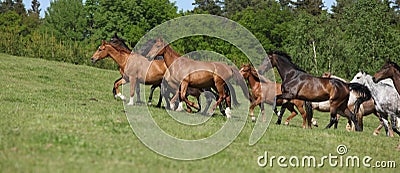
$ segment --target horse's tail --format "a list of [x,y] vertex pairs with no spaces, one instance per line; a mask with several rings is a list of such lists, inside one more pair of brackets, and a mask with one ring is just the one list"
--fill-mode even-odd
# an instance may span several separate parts
[[228,88],[225,88],[229,90],[226,90],[230,93],[227,93],[231,96],[231,100],[234,106],[237,106],[241,104],[238,102],[235,90],[232,85],[231,83],[230,85],[229,81],[227,84],[226,82],[226,87]]
[[306,116],[308,124],[309,127],[311,128],[313,116],[313,109],[312,102],[310,101],[305,101]]
[[246,99],[249,99],[250,101],[250,96],[249,91],[247,85],[244,80],[242,75],[240,74],[239,70],[236,69],[238,68],[232,67],[231,68],[231,69],[233,73],[233,77],[235,81],[236,84],[240,86]]
[[371,99],[371,93],[369,89],[365,86],[361,84],[357,83],[349,83],[349,90],[357,93],[358,96],[356,101],[355,102],[354,106],[354,110],[353,110],[355,114],[359,111],[360,105],[365,101],[367,101]]

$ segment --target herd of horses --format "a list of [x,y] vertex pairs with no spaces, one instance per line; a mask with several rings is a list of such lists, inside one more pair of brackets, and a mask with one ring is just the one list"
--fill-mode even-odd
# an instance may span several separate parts
[[[389,61],[373,76],[361,71],[354,76],[353,80],[349,82],[327,73],[320,77],[315,77],[301,69],[293,63],[289,55],[280,51],[270,52],[257,70],[252,64],[243,64],[240,69],[222,62],[215,62],[197,61],[181,55],[160,38],[150,40],[137,52],[133,52],[116,33],[108,42],[103,40],[98,49],[90,59],[94,63],[109,56],[118,64],[121,77],[114,82],[113,93],[115,97],[127,101],[118,88],[125,83],[130,83],[130,89],[128,105],[134,105],[134,95],[138,96],[135,102],[142,103],[139,92],[139,84],[151,85],[148,105],[152,103],[153,91],[157,88],[161,89],[157,107],[161,107],[162,99],[166,99],[165,108],[175,110],[183,110],[182,103],[186,103],[186,112],[201,111],[200,96],[205,95],[207,103],[206,107],[201,113],[206,114],[214,98],[216,102],[207,114],[212,115],[218,106],[222,114],[228,118],[232,117],[232,104],[237,105],[238,103],[235,90],[230,81],[235,84],[240,86],[244,95],[250,102],[249,114],[252,121],[256,121],[254,114],[254,108],[259,105],[263,121],[266,121],[264,103],[272,105],[272,109],[278,116],[277,124],[281,124],[283,113],[287,108],[291,113],[284,123],[288,125],[290,120],[298,114],[296,109],[301,113],[303,120],[302,128],[308,128],[317,124],[313,117],[313,111],[317,110],[330,113],[330,120],[326,128],[333,126],[337,128],[339,116],[345,116],[348,120],[348,124],[358,131],[363,131],[362,117],[373,113],[378,118],[380,123],[373,134],[378,134],[380,129],[384,127],[387,135],[392,137],[394,132],[400,135],[397,119],[400,118],[400,68],[396,63]],[[282,83],[273,82],[262,75],[273,68],[277,70],[282,80]],[[189,100],[188,95],[197,98],[197,103]],[[277,111],[277,106],[281,106],[281,110]]]

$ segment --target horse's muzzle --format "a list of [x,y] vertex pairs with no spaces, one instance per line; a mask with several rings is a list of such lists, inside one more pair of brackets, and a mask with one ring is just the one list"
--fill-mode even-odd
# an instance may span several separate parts
[[93,58],[92,56],[91,60],[92,64],[94,64],[99,60],[97,58]]

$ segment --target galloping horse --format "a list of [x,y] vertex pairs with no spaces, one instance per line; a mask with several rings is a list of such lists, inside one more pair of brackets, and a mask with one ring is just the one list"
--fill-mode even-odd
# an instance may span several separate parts
[[[155,61],[153,65],[149,69],[149,73],[148,77],[153,79],[148,81],[144,81],[144,77],[147,75],[143,75],[143,71],[145,73],[150,66],[150,62],[145,58],[136,53],[132,53],[126,47],[120,46],[116,44],[110,44],[103,40],[101,45],[91,58],[94,62],[109,56],[115,60],[119,64],[120,68],[120,72],[125,76],[133,72],[137,74],[132,78],[128,78],[124,77],[121,83],[115,83],[120,85],[126,82],[131,81],[131,94],[130,92],[131,97],[128,105],[133,105],[133,97],[137,87],[139,83],[136,83],[136,80],[138,80],[142,83],[150,84],[156,86],[160,86],[161,81],[163,75],[166,70],[166,68],[162,61],[160,60]],[[160,107],[161,101],[161,96],[157,106]],[[134,71],[132,68],[136,68]],[[134,67],[130,66],[135,65]],[[118,86],[115,87],[118,88]]]
[[375,102],[375,107],[378,112],[382,118],[385,129],[388,136],[390,136],[388,129],[388,116],[390,119],[393,131],[400,135],[400,131],[397,128],[397,118],[400,118],[400,96],[395,89],[393,85],[387,84],[391,82],[391,80],[384,82],[375,83],[370,75],[369,75],[364,72],[360,72],[356,74],[351,82],[356,82],[364,85],[368,87],[371,92],[373,98]]
[[389,60],[388,60],[384,66],[373,76],[373,81],[376,83],[384,79],[388,78],[392,79],[395,87],[398,93],[400,94],[400,68],[396,63]]
[[[372,98],[366,101],[365,101],[360,105],[359,109],[360,110],[355,112],[360,128],[363,129],[363,117],[368,115],[370,114],[374,114],[380,121],[381,119],[378,113],[375,108],[374,101]],[[329,99],[328,101],[318,102],[314,102],[312,103],[314,111],[315,110],[317,110],[323,112],[330,112],[330,106]],[[355,103],[357,99],[359,96],[357,92],[351,91],[350,94],[348,103],[348,107],[351,111],[355,109]],[[338,79],[346,83],[349,83],[345,79],[335,76],[328,72],[324,72],[322,76],[324,78],[333,78]],[[380,129],[383,127],[383,123],[382,123],[375,129],[373,134],[376,135],[378,134]],[[350,119],[348,119],[348,126],[351,126],[351,122],[352,123]],[[353,130],[348,128],[347,128],[348,131]],[[338,115],[338,120],[340,116]]]
[[[318,102],[329,100],[330,102],[330,122],[325,128],[330,128],[333,124],[336,130],[338,121],[336,114],[339,113],[340,115],[350,117],[356,127],[356,132],[361,130],[357,122],[355,115],[348,109],[347,104],[349,98],[350,88],[361,93],[360,100],[368,100],[370,95],[366,89],[361,84],[348,84],[337,79],[316,77],[312,76],[301,69],[291,62],[291,57],[283,52],[277,51],[269,54],[267,59],[272,63],[272,67],[276,67],[282,79],[282,94],[276,96],[275,101],[279,99],[285,99],[289,100],[294,99],[299,99],[307,101]],[[268,68],[267,63],[262,63],[266,65],[261,65],[259,70],[262,74]],[[307,116],[308,126],[311,127],[311,123],[312,113],[311,116]],[[276,109],[276,104],[274,104],[272,108]]]
[[[281,84],[273,82],[269,80],[258,74],[254,67],[251,64],[241,65],[240,72],[241,74],[248,83],[250,89],[252,94],[252,100],[250,107],[250,115],[253,121],[255,121],[254,113],[254,109],[257,105],[260,106],[263,117],[263,121],[265,118],[264,103],[271,105],[275,102],[274,101],[275,96],[281,94]],[[306,112],[303,107],[304,103],[304,100],[293,99],[290,103],[287,108],[292,114],[286,119],[285,124],[289,124],[290,120],[297,115],[297,111],[295,110],[294,106],[296,106],[302,116],[303,120],[302,128],[306,128]],[[281,113],[276,124],[280,124],[282,119],[283,113]],[[277,100],[277,105],[279,106],[283,104],[283,100]],[[310,106],[309,110],[312,111]],[[274,89],[271,88],[276,88]]]
[[[165,79],[169,85],[172,85],[177,88],[175,98],[177,97],[181,100],[185,101],[186,105],[199,110],[199,105],[188,100],[185,96],[188,87],[199,88],[199,89],[206,88],[212,88],[217,91],[219,97],[216,102],[211,111],[214,112],[217,105],[219,105],[225,99],[227,106],[225,111],[227,118],[231,118],[231,104],[230,95],[226,94],[225,90],[228,80],[236,76],[240,76],[238,70],[220,62],[210,62],[196,61],[182,56],[174,50],[172,48],[169,44],[164,43],[162,39],[158,38],[152,48],[146,56],[152,58],[156,56],[163,56],[165,63],[168,68],[169,74]],[[247,89],[243,80],[236,80],[241,86],[246,96],[248,96]],[[233,89],[232,87],[228,89]],[[233,93],[233,90],[230,92]]]

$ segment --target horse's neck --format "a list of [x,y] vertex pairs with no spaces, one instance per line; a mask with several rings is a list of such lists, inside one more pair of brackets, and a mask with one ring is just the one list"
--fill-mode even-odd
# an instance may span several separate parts
[[348,83],[348,81],[339,77],[332,75],[329,77],[340,80],[346,83]]
[[279,74],[280,74],[282,81],[289,80],[290,80],[289,77],[292,78],[297,77],[291,75],[292,73],[298,71],[296,72],[304,73],[301,71],[297,70],[294,66],[294,65],[289,62],[286,62],[280,59],[279,58],[279,62],[277,64],[277,69]]
[[256,86],[260,85],[260,82],[256,80],[256,79],[251,73],[248,78],[249,84],[251,88],[258,87]]
[[393,81],[395,87],[398,93],[400,94],[400,71],[399,71],[396,69],[394,69],[394,73],[391,78]]
[[167,67],[170,67],[173,62],[177,59],[181,57],[180,54],[179,54],[170,47],[170,45],[167,45],[165,48],[166,50],[164,54],[164,60]]
[[130,54],[129,54],[125,52],[120,52],[115,49],[111,49],[109,52],[111,58],[118,64],[120,69],[124,70],[127,60]]

